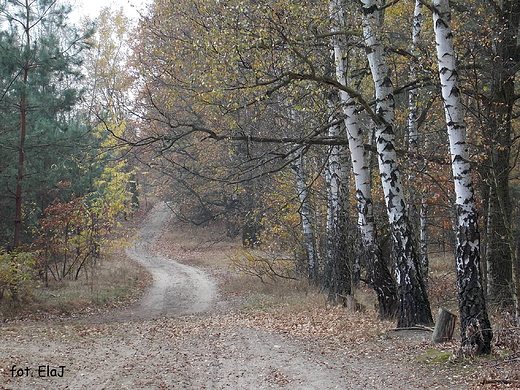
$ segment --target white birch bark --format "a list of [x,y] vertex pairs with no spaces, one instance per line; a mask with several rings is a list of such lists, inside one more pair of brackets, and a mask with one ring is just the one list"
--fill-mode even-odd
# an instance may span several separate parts
[[[347,148],[341,144],[330,147],[326,171],[327,193],[328,200],[327,205],[327,253],[324,277],[325,286],[329,292],[329,297],[335,301],[337,300],[337,294],[351,295],[352,269],[352,252],[349,248],[348,228],[349,161]],[[344,132],[338,123],[329,128],[329,137],[336,139],[344,138]],[[337,105],[337,95],[334,90],[329,97],[329,108],[333,114]],[[331,117],[331,121],[335,119],[334,113]]]
[[378,36],[380,28],[379,22],[380,14],[375,0],[362,0],[363,12],[363,31],[370,68],[375,86],[376,110],[378,117],[376,132],[376,141],[380,174],[387,205],[387,209],[391,225],[398,222],[405,213],[405,205],[400,173],[397,167],[397,157],[395,149],[395,135],[393,130],[394,116],[394,102],[393,89],[388,65],[385,57],[384,50]]
[[[414,88],[409,91],[409,107],[408,124],[409,142],[410,148],[418,148],[418,90]],[[411,52],[414,56],[418,56],[418,46],[420,39],[422,28],[423,15],[422,14],[422,0],[416,0],[415,2],[413,22]],[[410,74],[412,79],[416,78],[417,74],[417,67],[414,61],[410,61]]]
[[[364,145],[363,133],[359,125],[359,121],[356,102],[347,92],[342,90],[340,93],[342,108],[345,118],[344,122],[346,127],[351,157],[356,189],[356,197],[358,204],[358,221],[361,231],[362,238],[365,243],[369,245],[374,244],[376,239],[372,207],[370,173]],[[336,75],[336,79],[343,85],[347,85],[345,65],[343,50],[340,36],[334,36],[333,41]],[[330,4],[330,10],[333,23],[332,32],[340,31],[344,24],[344,19],[341,10],[341,2],[337,0],[333,0]]]
[[433,322],[430,307],[425,288],[419,269],[417,254],[410,230],[401,176],[398,166],[395,146],[394,119],[394,104],[393,88],[383,46],[379,37],[381,30],[381,14],[376,0],[361,0],[363,20],[363,33],[369,64],[375,87],[377,121],[376,126],[376,142],[380,175],[386,202],[388,215],[393,237],[396,262],[396,271],[399,290],[399,298],[398,327],[407,327],[419,324],[428,324]]
[[[376,228],[374,223],[373,204],[371,194],[371,184],[369,164],[365,150],[363,132],[359,125],[359,118],[356,101],[346,91],[340,90],[340,97],[342,110],[345,117],[344,122],[347,134],[353,174],[354,174],[358,215],[358,220],[363,246],[369,258],[370,283],[377,293],[380,307],[380,315],[384,317],[391,317],[395,315],[396,297],[394,282],[390,274],[381,275],[385,270],[386,265],[382,263],[383,261],[377,240]],[[344,52],[346,46],[342,36],[338,34],[332,37],[334,55],[336,80],[343,85],[347,85],[346,70]],[[337,33],[346,27],[341,1],[337,0],[330,0],[329,7],[332,26],[331,29],[333,33]]]
[[429,263],[428,251],[427,238],[427,221],[428,205],[424,195],[421,198],[420,210],[419,214],[420,234],[419,238],[420,252],[420,262],[421,270],[425,284],[428,285]]
[[308,276],[312,281],[316,277],[317,255],[312,207],[310,201],[307,186],[303,162],[304,156],[302,152],[299,155],[295,157],[291,165],[291,168],[295,176],[297,187],[298,195],[300,202],[300,210],[299,210],[302,221],[302,225],[304,248],[307,258]]
[[463,349],[467,348],[472,349],[471,353],[486,354],[491,352],[491,344],[492,334],[487,314],[483,288],[481,279],[480,260],[480,240],[478,228],[477,211],[474,194],[468,148],[466,142],[466,128],[461,104],[451,26],[451,14],[448,0],[433,0],[433,19],[436,42],[439,74],[450,146],[451,159],[456,199],[457,225],[457,253],[456,257],[459,306],[461,321],[461,333]]
[[[427,248],[426,220],[427,206],[425,199],[425,195],[421,188],[414,188],[414,192],[412,196],[412,203],[418,204],[420,200],[419,223],[419,251],[420,259],[419,263],[422,276],[426,284],[428,279],[429,263]],[[414,88],[409,91],[408,98],[409,107],[408,124],[408,135],[409,143],[408,147],[411,152],[416,152],[419,147],[419,134],[418,127],[419,113],[418,104],[419,94],[418,89]],[[422,10],[423,10],[422,0],[415,0],[414,13],[412,29],[412,41],[410,51],[417,59],[419,53],[419,45],[421,37],[423,18]],[[410,77],[412,80],[417,79],[417,65],[415,61],[410,61]],[[413,169],[414,163],[410,157],[409,164],[410,171],[408,179],[411,184],[417,179]],[[416,194],[419,190],[420,195]]]

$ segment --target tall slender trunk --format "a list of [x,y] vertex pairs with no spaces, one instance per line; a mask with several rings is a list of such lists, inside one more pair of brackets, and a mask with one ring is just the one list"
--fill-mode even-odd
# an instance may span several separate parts
[[398,286],[399,305],[397,327],[407,327],[419,324],[432,324],[433,320],[425,286],[419,269],[417,251],[415,247],[409,221],[400,172],[398,166],[395,146],[394,119],[394,104],[393,88],[389,69],[382,44],[379,37],[381,30],[380,10],[375,0],[362,0],[363,32],[369,64],[375,86],[377,122],[376,127],[376,142],[380,175],[386,203],[390,226],[393,238]]
[[511,245],[509,239],[503,239],[509,236],[509,220],[512,210],[509,189],[509,150],[502,149],[489,152],[490,165],[484,169],[489,187],[487,194],[486,242],[486,268],[487,295],[490,301],[500,306],[508,306],[512,304],[512,258],[510,249]]
[[[418,121],[419,117],[418,112],[418,99],[419,95],[418,90],[414,88],[409,91],[409,102],[408,128],[409,138],[409,147],[415,149],[419,146]],[[415,2],[413,22],[411,52],[414,56],[418,54],[418,46],[422,29],[423,18],[422,13],[423,6],[421,0],[416,0]],[[410,76],[413,80],[417,75],[417,67],[414,61],[410,61]]]
[[[382,318],[391,318],[395,316],[397,311],[397,289],[393,278],[383,258],[381,249],[378,244],[371,193],[371,182],[368,161],[364,145],[363,133],[360,127],[356,103],[347,92],[341,91],[340,96],[343,113],[345,117],[344,123],[347,133],[351,158],[352,168],[354,174],[358,215],[358,223],[360,230],[364,253],[367,262],[368,272],[368,282],[377,294],[379,306],[379,313]],[[347,85],[344,55],[345,44],[340,35],[333,35],[333,42],[336,73],[336,78],[341,84]],[[333,32],[338,32],[345,27],[344,16],[340,0],[331,0],[330,5],[330,10]]]
[[317,258],[318,254],[317,252],[314,225],[314,220],[313,211],[308,192],[303,160],[304,160],[304,153],[300,151],[299,155],[295,157],[291,165],[291,168],[295,176],[297,187],[298,195],[300,202],[300,208],[299,212],[301,217],[304,249],[306,254],[308,278],[315,284],[317,276],[317,266],[318,262]]
[[489,147],[488,158],[483,167],[489,188],[487,201],[488,205],[486,247],[488,286],[488,295],[493,302],[503,305],[510,305],[513,297],[519,307],[515,284],[519,282],[513,278],[515,252],[515,241],[503,237],[508,237],[511,229],[510,216],[512,209],[509,184],[511,149],[513,145],[513,131],[512,127],[513,109],[518,96],[515,90],[515,77],[518,67],[518,37],[520,21],[520,0],[503,0],[500,8],[496,10],[498,22],[498,33],[492,65],[490,72],[491,78],[491,85],[483,102],[486,109],[486,122],[484,126],[484,135]]
[[513,290],[515,301],[515,314],[517,326],[520,326],[520,257],[518,252],[519,248],[510,228],[509,241],[516,244],[516,247],[511,245],[510,247],[512,255],[512,272],[513,286]]
[[427,240],[427,219],[428,207],[425,196],[421,196],[419,215],[419,227],[420,231],[419,238],[419,245],[420,261],[419,261],[421,273],[423,275],[423,279],[426,285],[428,285],[429,265],[428,247]]
[[481,278],[480,259],[480,240],[476,205],[471,174],[471,169],[466,141],[466,127],[464,121],[460,99],[460,92],[453,47],[451,25],[451,14],[448,0],[433,0],[433,18],[436,41],[439,73],[449,140],[456,199],[457,229],[457,247],[456,254],[458,297],[460,314],[460,326],[463,351],[472,354],[487,354],[491,352],[492,331],[487,312],[484,291]]
[[18,163],[16,180],[15,203],[14,233],[13,242],[13,248],[19,247],[21,243],[21,239],[23,216],[22,210],[23,206],[23,191],[22,182],[24,177],[25,161],[25,145],[27,133],[27,114],[28,110],[27,93],[27,85],[29,76],[30,64],[30,44],[31,46],[30,31],[31,27],[30,22],[30,5],[28,0],[25,3],[26,18],[24,22],[25,44],[25,48],[24,55],[26,56],[23,68],[23,79],[19,111],[20,109],[20,135],[18,149]]
[[[418,214],[419,242],[419,258],[420,271],[425,284],[427,284],[429,268],[429,262],[427,250],[426,217],[427,213],[426,206],[425,195],[422,188],[415,186],[411,198],[411,203],[417,205],[419,210]],[[409,107],[408,124],[408,135],[409,143],[408,147],[412,154],[418,150],[420,141],[419,138],[419,110],[418,106],[419,94],[418,89],[414,88],[409,91],[408,98]],[[423,10],[422,0],[416,0],[415,2],[412,33],[412,43],[410,48],[410,52],[417,57],[419,53],[419,45],[421,37],[423,18],[422,10]],[[417,178],[413,168],[415,164],[410,158],[409,167],[410,173],[408,179],[410,183],[415,182]],[[417,78],[417,66],[415,61],[410,61],[410,78],[413,80]],[[416,194],[418,190],[420,194]],[[415,220],[415,214],[413,219]]]
[[[338,295],[350,295],[352,291],[352,261],[353,253],[349,238],[348,229],[349,215],[348,217],[349,169],[348,153],[345,146],[341,145],[330,146],[326,171],[327,193],[327,248],[324,275],[324,287],[329,291],[329,298],[333,301],[337,301]],[[335,124],[329,128],[329,138],[341,138],[345,136],[340,124]],[[331,91],[329,98],[329,106],[332,113],[337,105],[337,91]],[[331,115],[331,120],[335,120],[335,115]]]
[[[25,91],[20,103],[20,115],[21,123],[20,136],[18,148],[18,163],[16,180],[15,203],[14,233],[13,246],[15,248],[19,247],[21,243],[21,237],[23,217],[22,213],[23,205],[23,192],[22,183],[24,176],[25,154],[25,147],[27,120],[27,112],[26,107],[27,103],[25,95]],[[26,76],[24,75],[24,80]]]

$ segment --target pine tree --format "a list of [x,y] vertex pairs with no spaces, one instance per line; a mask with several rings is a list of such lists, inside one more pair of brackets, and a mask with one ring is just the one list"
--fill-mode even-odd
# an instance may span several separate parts
[[[67,8],[52,0],[22,1],[6,0],[0,6],[0,15],[4,29],[0,37],[0,45],[8,55],[1,56],[2,78],[2,91],[0,105],[0,112],[3,119],[1,131],[3,145],[7,150],[2,169],[5,187],[9,193],[3,196],[14,197],[14,208],[4,198],[1,206],[7,206],[8,210],[2,210],[3,215],[14,221],[10,246],[17,247],[22,244],[23,220],[37,209],[37,199],[26,199],[26,191],[31,180],[45,180],[44,170],[62,168],[60,157],[71,146],[72,111],[80,96],[80,91],[75,83],[81,77],[78,70],[81,63],[80,53],[85,47],[83,36],[66,24]],[[39,188],[38,184],[32,181],[31,188]],[[31,210],[24,210],[26,204],[31,204]]]

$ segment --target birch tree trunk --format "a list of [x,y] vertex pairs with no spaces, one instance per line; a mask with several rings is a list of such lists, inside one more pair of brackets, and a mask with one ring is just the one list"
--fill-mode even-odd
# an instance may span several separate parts
[[428,207],[424,194],[421,198],[421,201],[419,213],[419,227],[420,231],[419,238],[419,246],[420,260],[419,262],[420,266],[420,270],[425,284],[428,285],[429,265],[428,247],[427,240],[427,219]]
[[483,286],[481,278],[480,259],[480,241],[476,209],[468,150],[466,143],[466,131],[460,99],[460,94],[453,47],[451,25],[451,14],[448,0],[433,0],[433,18],[436,41],[439,73],[450,145],[450,150],[456,199],[457,229],[457,246],[456,255],[458,298],[460,314],[460,327],[463,351],[469,354],[489,354],[491,350],[492,331],[487,312]]
[[304,249],[306,254],[308,278],[315,284],[317,275],[317,253],[313,212],[309,197],[304,168],[304,155],[302,151],[300,154],[294,158],[294,160],[291,165],[291,168],[295,176],[297,187],[298,195],[300,202],[300,213],[302,226],[304,245]]
[[[329,298],[336,303],[339,295],[347,296],[352,294],[352,247],[348,232],[348,219],[349,170],[348,153],[344,145],[330,146],[326,172],[327,190],[327,250],[324,274],[324,285],[329,293]],[[338,138],[346,137],[340,125],[336,124],[330,127],[328,135],[332,138]],[[332,113],[337,104],[337,91],[331,91],[329,98],[329,105]],[[336,119],[332,115],[330,119]]]
[[[419,116],[418,113],[418,90],[414,88],[409,91],[409,109],[408,122],[409,144],[410,148],[415,149],[419,146],[418,121]],[[423,18],[422,13],[423,6],[421,0],[416,0],[415,2],[413,22],[411,52],[414,56],[418,54],[418,46],[420,39]],[[415,62],[411,60],[410,65],[410,76],[413,80],[417,75],[417,70]]]
[[[354,174],[359,227],[368,269],[368,282],[377,294],[379,306],[379,315],[383,318],[391,318],[395,316],[397,311],[397,291],[395,282],[383,258],[377,239],[371,192],[371,184],[369,166],[364,144],[363,133],[360,127],[356,103],[346,91],[340,91],[341,106],[345,117],[344,123],[347,133],[351,158],[352,168]],[[347,85],[344,50],[346,46],[341,35],[333,34],[333,43],[336,77],[337,81],[343,85]],[[330,5],[330,11],[332,26],[332,32],[338,32],[345,28],[344,14],[339,0],[331,0]]]
[[[415,186],[411,204],[416,204],[420,203],[419,208],[419,254],[420,258],[419,262],[421,275],[426,285],[428,280],[429,262],[427,250],[426,233],[426,225],[427,206],[423,189]],[[419,113],[418,104],[419,94],[418,89],[414,88],[409,91],[408,99],[409,103],[408,128],[409,143],[408,147],[411,152],[416,152],[419,147]],[[417,57],[419,53],[418,46],[420,42],[423,19],[422,9],[423,10],[422,0],[416,0],[415,2],[412,32],[412,42],[410,52]],[[415,61],[410,61],[410,77],[412,80],[417,79],[417,67]],[[413,170],[414,163],[409,160],[409,166],[410,172],[408,180],[411,184],[416,180],[416,176]]]
[[394,243],[399,302],[397,327],[408,327],[418,324],[432,324],[433,320],[425,286],[419,269],[417,252],[411,232],[401,180],[401,174],[398,168],[395,146],[394,121],[394,103],[393,88],[389,69],[379,35],[381,30],[380,11],[375,0],[362,0],[363,32],[368,59],[375,86],[377,123],[376,124],[376,142],[380,175],[386,202],[387,210]]

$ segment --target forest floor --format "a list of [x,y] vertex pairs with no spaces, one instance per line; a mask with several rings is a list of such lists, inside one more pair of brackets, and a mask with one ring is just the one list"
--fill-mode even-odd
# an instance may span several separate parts
[[495,357],[481,360],[448,359],[458,344],[431,345],[431,333],[423,331],[394,331],[392,323],[375,320],[375,312],[369,308],[363,313],[349,313],[343,307],[329,306],[323,296],[301,282],[288,281],[270,285],[236,274],[229,266],[237,245],[229,241],[206,240],[203,233],[193,235],[194,230],[180,223],[168,223],[171,219],[169,209],[161,202],[150,211],[140,228],[138,238],[127,254],[147,268],[153,277],[153,282],[139,301],[122,309],[40,319],[22,319],[0,323],[0,388],[5,389],[345,389],[458,389],[513,388],[518,385],[518,360]]

